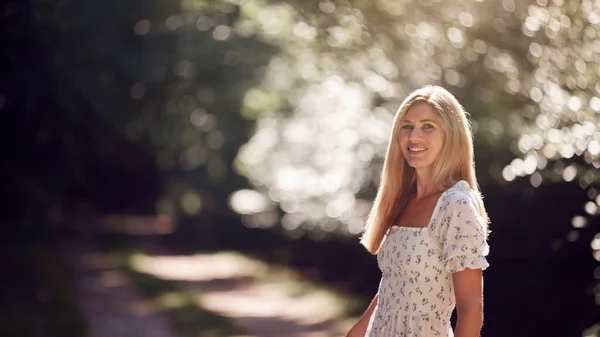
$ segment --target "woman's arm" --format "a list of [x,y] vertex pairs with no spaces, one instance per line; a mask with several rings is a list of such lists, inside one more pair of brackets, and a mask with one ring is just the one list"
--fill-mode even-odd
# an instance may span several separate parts
[[364,337],[370,320],[374,310],[378,302],[378,294],[376,294],[368,307],[364,313],[355,325],[351,328],[346,337]]
[[456,337],[479,337],[483,321],[483,282],[482,269],[471,269],[467,268],[459,272],[453,273],[453,277],[454,291],[456,300],[457,318],[456,328],[454,333]]

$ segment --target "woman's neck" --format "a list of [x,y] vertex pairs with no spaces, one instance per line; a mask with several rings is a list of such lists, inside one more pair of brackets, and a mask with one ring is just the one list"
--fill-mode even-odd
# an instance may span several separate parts
[[434,183],[432,175],[428,172],[426,173],[422,171],[415,171],[416,178],[416,182],[417,188],[415,197],[416,201],[431,195],[439,192],[439,189]]

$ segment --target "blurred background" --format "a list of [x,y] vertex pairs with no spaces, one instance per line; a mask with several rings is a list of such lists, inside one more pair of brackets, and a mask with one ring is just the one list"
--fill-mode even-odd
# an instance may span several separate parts
[[357,243],[375,193],[393,117],[403,97],[424,84],[442,84],[460,100],[472,117],[478,177],[492,222],[490,268],[485,273],[485,315],[483,336],[600,336],[600,5],[598,0],[337,0],[333,1],[269,0],[50,0],[8,1],[0,5],[0,116],[2,199],[0,247],[0,336],[13,337],[95,337],[342,336],[364,310],[377,289],[380,276],[375,259]]

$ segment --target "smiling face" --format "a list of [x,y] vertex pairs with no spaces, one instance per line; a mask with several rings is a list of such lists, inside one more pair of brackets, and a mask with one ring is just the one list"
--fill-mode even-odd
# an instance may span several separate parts
[[431,105],[424,103],[417,103],[410,107],[402,121],[400,135],[400,145],[404,156],[408,164],[417,170],[430,169],[439,156],[443,148],[445,140],[445,132],[440,121]]

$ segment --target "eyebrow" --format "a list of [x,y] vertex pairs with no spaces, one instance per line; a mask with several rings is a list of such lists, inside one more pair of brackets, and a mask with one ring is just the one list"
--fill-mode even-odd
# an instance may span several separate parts
[[[431,122],[437,124],[437,122],[433,120],[429,119],[424,119],[419,122]],[[402,122],[405,123],[413,123],[409,120],[406,119]]]

